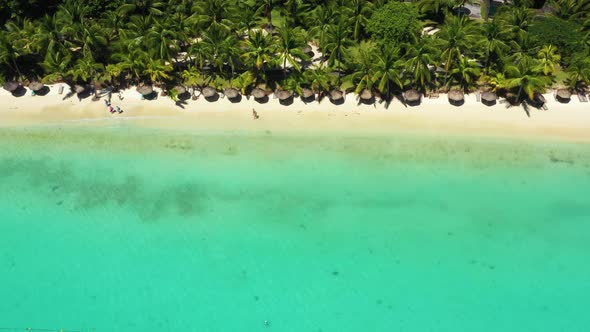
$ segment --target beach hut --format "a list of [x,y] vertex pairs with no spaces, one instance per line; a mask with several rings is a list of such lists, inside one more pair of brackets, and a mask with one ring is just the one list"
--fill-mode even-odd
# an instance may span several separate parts
[[9,81],[9,82],[4,83],[3,88],[8,91],[12,93],[18,89],[19,85],[18,83],[13,81]]
[[139,85],[136,90],[141,94],[144,96],[151,94],[153,91],[153,87],[150,85]]
[[39,91],[44,88],[44,84],[38,81],[32,81],[28,86],[30,89],[36,92]]
[[261,99],[265,97],[266,97],[266,93],[263,89],[256,87],[258,88],[254,88],[251,93],[252,96],[257,99]]
[[335,89],[331,91],[330,90],[329,97],[330,101],[335,104],[342,104],[344,101],[344,95],[343,91]]
[[293,92],[291,91],[284,90],[280,90],[275,92],[275,96],[279,99],[279,103],[283,105],[290,105],[293,101]]
[[303,88],[302,90],[301,99],[306,102],[309,102],[315,100],[315,95],[314,91],[308,88]]
[[449,101],[452,105],[459,106],[463,104],[464,102],[464,95],[463,91],[456,89],[454,89],[449,91],[448,96]]
[[208,86],[202,89],[202,94],[207,100],[211,100],[216,98],[218,95],[217,91],[213,88]]
[[239,90],[229,87],[231,88],[225,88],[224,91],[224,95],[229,99],[237,99],[240,95],[240,94]]
[[571,94],[569,90],[567,89],[558,89],[556,93],[556,99],[560,102],[564,103],[568,103],[569,102],[571,98]]
[[421,96],[419,92],[418,91],[414,89],[410,89],[410,90],[405,91],[403,95],[405,102],[410,105],[417,105],[419,104],[421,100]]
[[491,91],[486,91],[481,94],[481,101],[484,105],[491,106],[495,104],[496,104],[497,97],[496,93],[495,93]]
[[359,95],[359,98],[364,101],[371,101],[373,98],[373,93],[368,89],[363,89]]
[[284,90],[280,90],[275,93],[275,94],[280,101],[283,101],[288,99],[292,97],[293,95],[294,94],[290,91]]
[[181,85],[178,85],[174,87],[174,89],[177,93],[179,95],[185,93],[187,91],[185,87]]
[[84,86],[80,85],[75,85],[74,88],[76,94],[80,94],[84,92],[87,89]]

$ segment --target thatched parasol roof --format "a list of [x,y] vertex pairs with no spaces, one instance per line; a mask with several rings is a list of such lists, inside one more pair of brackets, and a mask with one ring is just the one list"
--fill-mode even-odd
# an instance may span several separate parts
[[370,100],[373,96],[372,92],[371,91],[367,89],[363,89],[360,94],[359,97],[364,100]]
[[481,94],[481,99],[488,102],[492,102],[496,100],[497,100],[497,94],[491,91],[486,91]]
[[174,87],[174,89],[178,94],[182,94],[186,92],[186,88],[185,87],[181,85],[178,85]]
[[314,91],[310,89],[306,88],[303,88],[302,90],[302,94],[303,98],[309,98],[315,95]]
[[218,93],[217,92],[214,88],[208,86],[202,89],[202,93],[205,98],[209,98],[214,96]]
[[277,96],[279,100],[285,100],[291,97],[294,94],[291,91],[281,90],[277,92],[276,95]]
[[75,87],[74,88],[76,93],[79,94],[85,91],[86,90],[84,86],[79,85],[75,85]]
[[342,91],[338,90],[332,90],[330,93],[330,99],[335,101],[338,100],[343,99],[344,95],[344,93]]
[[255,98],[259,98],[257,99],[264,98],[266,96],[266,92],[262,89],[258,88],[254,88],[256,89],[253,89],[251,95]]
[[150,85],[140,85],[142,86],[138,86],[136,90],[141,94],[144,95],[148,95],[153,92],[153,87]]
[[234,88],[225,88],[224,91],[225,96],[226,96],[231,99],[236,98],[240,95],[240,91]]
[[565,89],[558,89],[556,95],[561,99],[562,99],[566,100],[571,98],[571,94],[569,90]]
[[420,100],[420,94],[417,90],[413,89],[411,89],[404,92],[404,99],[407,101],[411,102],[415,102]]
[[9,81],[4,84],[3,88],[8,91],[11,92],[15,91],[18,87],[19,85],[18,83],[13,81]]
[[456,101],[461,101],[464,99],[464,95],[463,91],[459,90],[451,90],[450,92],[449,90],[448,96],[449,100]]
[[44,85],[43,83],[36,81],[32,81],[28,86],[31,90],[35,91],[39,91],[39,90],[43,89]]

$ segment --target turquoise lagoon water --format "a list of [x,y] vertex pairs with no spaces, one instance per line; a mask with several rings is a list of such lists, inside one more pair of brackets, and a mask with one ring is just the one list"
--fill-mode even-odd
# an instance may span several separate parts
[[280,135],[272,133],[189,133],[141,129],[127,125],[115,128],[28,128],[0,129],[0,328],[31,328],[76,331],[588,331],[590,327],[590,146],[566,143],[411,136]]

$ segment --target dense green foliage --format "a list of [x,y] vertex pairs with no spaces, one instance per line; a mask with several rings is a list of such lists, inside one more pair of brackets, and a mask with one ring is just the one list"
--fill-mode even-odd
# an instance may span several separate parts
[[556,46],[559,50],[564,60],[570,59],[573,55],[584,51],[585,47],[582,41],[584,40],[584,34],[582,31],[582,25],[572,20],[567,20],[550,16],[535,19],[531,25],[529,31],[534,47],[540,48],[544,45],[550,44]]
[[[533,10],[531,1],[514,1],[514,5],[504,5],[493,18],[486,20],[469,18],[458,14],[463,2],[454,0],[421,0],[416,4],[379,0],[144,0],[1,0],[0,20],[4,23],[0,32],[0,81],[14,80],[27,81],[39,79],[48,82],[60,80],[70,83],[100,83],[116,86],[149,82],[171,89],[178,84],[196,87],[212,86],[216,88],[235,87],[247,93],[258,85],[300,91],[302,87],[311,88],[322,94],[333,88],[351,89],[359,93],[368,91],[388,98],[397,92],[412,88],[422,91],[458,88],[468,91],[482,85],[493,87],[499,92],[514,93],[520,98],[528,98],[553,84],[567,84],[580,88],[589,83],[588,58],[590,54],[590,5],[584,0],[554,0],[550,5],[555,15]],[[556,76],[563,77],[569,75],[569,82],[556,82]],[[423,27],[434,29],[430,34],[420,33]],[[311,54],[308,45],[318,47]]]
[[373,39],[377,40],[381,40],[385,42],[411,42],[415,41],[420,31],[419,16],[418,11],[413,3],[397,2],[390,2],[378,11],[373,14],[367,25],[367,29],[372,35]]

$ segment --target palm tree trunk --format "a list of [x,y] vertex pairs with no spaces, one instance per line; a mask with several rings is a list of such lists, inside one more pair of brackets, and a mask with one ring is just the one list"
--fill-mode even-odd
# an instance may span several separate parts
[[22,75],[16,62],[15,58],[14,57],[11,59],[15,69],[19,77],[18,78],[19,80],[22,76]]

